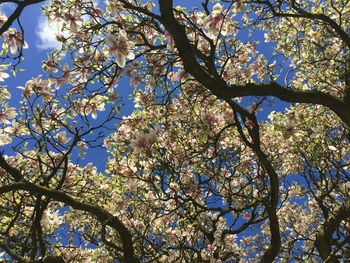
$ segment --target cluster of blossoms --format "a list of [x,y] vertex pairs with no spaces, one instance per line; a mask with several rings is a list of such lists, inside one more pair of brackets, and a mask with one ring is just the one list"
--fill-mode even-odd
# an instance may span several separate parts
[[[19,109],[10,106],[11,94],[4,85],[0,89],[0,146],[13,143],[14,156],[0,155],[0,212],[0,237],[0,247],[7,252],[1,255],[6,260],[14,255],[22,261],[39,261],[52,254],[67,262],[89,262],[132,261],[132,256],[143,262],[263,262],[281,261],[314,262],[348,258],[350,248],[344,245],[350,233],[348,217],[344,216],[349,210],[350,153],[349,132],[340,105],[335,113],[323,106],[295,103],[284,111],[271,113],[268,120],[260,120],[259,106],[269,111],[265,90],[276,90],[283,93],[281,98],[289,101],[288,94],[329,96],[341,105],[347,98],[349,48],[330,23],[321,19],[325,16],[342,26],[337,31],[349,29],[350,6],[336,1],[314,3],[285,1],[281,5],[238,1],[223,5],[218,1],[206,1],[201,9],[172,8],[170,14],[164,16],[167,0],[159,1],[161,17],[152,1],[106,1],[103,7],[92,1],[78,0],[61,1],[53,0],[44,10],[51,23],[57,24],[60,32],[57,37],[63,46],[49,53],[43,67],[48,77],[36,76],[18,88],[23,91]],[[280,66],[261,52],[258,42],[249,35],[250,24],[257,24],[276,53],[285,58],[292,74],[280,71]],[[2,55],[13,56],[27,47],[22,34],[11,27],[4,34]],[[129,78],[136,109],[129,116],[118,116],[122,103],[117,91],[123,88],[121,78]],[[81,159],[102,146],[109,156],[104,169]],[[0,66],[0,82],[9,77],[7,63]],[[280,88],[279,75],[286,75],[287,88]],[[242,100],[253,89],[256,96]],[[0,17],[0,27],[7,18]],[[239,34],[247,34],[247,42]]]

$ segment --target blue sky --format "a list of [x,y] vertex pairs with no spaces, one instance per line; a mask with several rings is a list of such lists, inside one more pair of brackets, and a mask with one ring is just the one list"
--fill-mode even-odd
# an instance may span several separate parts
[[[26,70],[23,72],[19,72],[16,77],[11,77],[6,80],[4,84],[7,85],[12,95],[10,102],[10,106],[18,106],[18,103],[21,98],[21,90],[17,89],[18,86],[23,86],[30,78],[40,75],[47,75],[41,70],[42,63],[47,57],[46,53],[52,49],[60,46],[55,37],[57,30],[55,27],[49,25],[45,17],[41,12],[40,4],[29,6],[24,10],[20,18],[24,31],[25,39],[30,47],[24,51],[24,60],[20,63],[19,67]],[[104,171],[104,166],[108,156],[106,152],[102,149],[94,149],[89,152],[82,163],[92,162],[98,167],[100,171]],[[131,113],[133,109],[133,102],[128,99],[128,95],[132,92],[132,88],[128,86],[129,80],[125,78],[120,81],[120,87],[119,91],[123,96],[125,105],[122,109],[122,115],[127,115]],[[268,57],[272,55],[272,49],[271,44],[265,44],[263,41],[263,32],[256,32],[253,37],[248,37],[248,33],[242,32],[241,35],[242,40],[250,41],[255,40],[260,40],[259,51],[268,54]],[[284,109],[288,104],[276,101],[275,107],[271,108],[262,112],[258,112],[258,120],[267,120],[267,116],[271,110],[279,111]],[[197,5],[200,9],[202,0],[189,1],[180,0],[174,1],[174,5],[183,5],[190,9]],[[1,5],[0,12],[10,15],[13,9],[13,5]],[[9,146],[5,148],[5,154],[11,154]],[[48,4],[47,0],[44,4]]]
[[[7,85],[12,95],[12,99],[10,101],[10,106],[17,106],[19,101],[21,98],[21,91],[16,87],[22,86],[30,79],[38,75],[45,75],[41,68],[43,59],[44,61],[47,57],[47,52],[56,47],[59,47],[59,43],[55,39],[56,28],[48,26],[47,20],[41,13],[40,5],[32,5],[25,9],[20,19],[24,29],[25,39],[29,45],[28,49],[24,50],[24,54],[25,60],[18,66],[26,71],[18,73],[16,77],[11,77],[6,80],[4,84]],[[96,165],[99,171],[103,172],[108,155],[104,149],[94,149],[90,150],[81,164],[91,162]],[[129,80],[124,78],[121,81],[119,85],[122,89],[122,94],[124,97],[125,105],[122,110],[122,115],[127,115],[131,113],[133,109],[133,102],[128,99],[128,94],[132,92],[132,88],[128,85]],[[258,40],[262,41],[259,47],[261,52],[272,55],[272,49],[271,44],[263,44],[263,33],[262,32],[255,34],[251,39],[245,32],[240,36],[247,41]],[[258,112],[258,120],[266,120],[268,115],[271,110],[279,111],[284,109],[288,104],[276,100],[276,106],[262,112]],[[192,1],[180,0],[174,3],[184,5],[190,9],[194,6],[199,6],[203,2],[199,0]],[[10,6],[0,8],[0,11],[8,15],[11,13],[11,6]],[[12,154],[10,150],[10,146],[4,147],[5,154]]]
[[[47,58],[47,52],[52,49],[60,46],[59,42],[55,39],[56,28],[49,25],[46,18],[41,11],[40,5],[37,4],[27,7],[23,12],[20,18],[21,23],[24,29],[24,37],[29,46],[28,49],[23,50],[24,56],[24,60],[17,66],[26,70],[18,73],[16,77],[11,77],[5,80],[4,84],[8,86],[8,88],[12,95],[10,102],[10,106],[18,106],[21,99],[21,90],[16,87],[20,86],[24,86],[25,83],[33,77],[41,75],[45,78],[46,74],[42,69],[42,61]],[[94,149],[89,151],[82,163],[82,164],[92,162],[98,167],[99,171],[103,172],[108,155],[104,149]],[[122,114],[127,115],[131,113],[133,109],[133,105],[132,101],[128,100],[128,94],[132,92],[132,88],[128,89],[122,89],[124,94],[125,105],[122,109]],[[10,16],[13,6],[10,5],[0,7],[0,12]],[[119,85],[123,87],[129,86],[127,79],[122,79]],[[4,149],[6,154],[13,154],[10,149],[11,145],[7,145]],[[17,27],[17,23],[12,26]]]

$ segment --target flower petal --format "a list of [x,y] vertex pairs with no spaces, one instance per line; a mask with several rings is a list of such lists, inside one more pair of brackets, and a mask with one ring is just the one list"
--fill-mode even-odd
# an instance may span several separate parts
[[120,53],[116,54],[117,61],[116,61],[119,67],[123,68],[124,66],[125,68],[126,60],[126,59],[124,55]]

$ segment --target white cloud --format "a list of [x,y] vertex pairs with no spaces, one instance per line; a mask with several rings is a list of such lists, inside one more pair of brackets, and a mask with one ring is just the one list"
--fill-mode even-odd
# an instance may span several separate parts
[[61,43],[56,39],[56,35],[59,31],[59,30],[58,26],[53,24],[49,23],[46,17],[42,15],[39,19],[39,21],[38,25],[36,29],[36,33],[38,37],[37,47],[40,49],[44,50],[48,49],[59,48],[61,47]]

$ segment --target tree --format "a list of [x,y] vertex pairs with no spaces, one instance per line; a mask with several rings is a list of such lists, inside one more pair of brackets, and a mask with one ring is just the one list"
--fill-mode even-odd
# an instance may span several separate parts
[[[9,107],[10,90],[4,85],[1,91],[1,145],[11,144],[14,155],[0,155],[0,191],[1,195],[0,242],[4,258],[21,262],[191,262],[344,262],[350,259],[350,141],[350,50],[350,6],[347,1],[203,1],[202,5],[192,9],[177,6],[171,0],[153,1],[118,0],[105,2],[103,6],[87,0],[53,1],[43,9],[50,22],[61,28],[62,34],[57,36],[63,48],[51,51],[43,65],[47,75],[34,77],[25,84],[20,108]],[[129,116],[121,118],[119,112],[123,102],[117,88],[120,78],[129,78],[134,89],[135,111]],[[99,172],[94,164],[82,165],[83,155],[102,145],[110,154],[105,172]],[[13,27],[4,29],[3,53],[16,55],[26,44]],[[272,112],[278,103],[277,99],[292,103],[284,112]],[[260,108],[270,112],[268,120],[257,120],[257,113]],[[273,55],[258,44],[263,40],[273,47]],[[10,76],[5,72],[1,72],[2,79]],[[8,65],[2,65],[1,70],[6,72]]]

